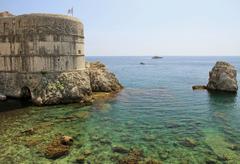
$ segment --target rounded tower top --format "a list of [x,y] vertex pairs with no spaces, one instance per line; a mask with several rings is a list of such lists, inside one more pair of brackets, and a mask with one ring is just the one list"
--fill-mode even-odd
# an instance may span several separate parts
[[[28,33],[26,34],[33,33],[55,34],[62,35],[71,35],[82,36],[83,38],[83,25],[81,21],[77,18],[71,16],[56,14],[34,13],[30,14],[26,14],[15,16],[14,16],[8,12],[8,15],[5,11],[2,15],[2,18],[0,15],[0,26],[2,24],[10,29],[14,28],[10,26],[15,26],[15,32],[19,34]],[[11,30],[0,30],[0,34],[2,31],[5,35],[10,32],[11,34]]]
[[7,17],[14,16],[14,15],[7,11],[3,11],[5,12],[0,12],[0,18],[3,17]]
[[38,17],[46,18],[61,19],[70,20],[78,22],[82,24],[82,23],[78,18],[71,16],[59,14],[55,14],[43,13],[31,13],[29,14],[24,14],[16,16],[16,17],[20,17],[31,18],[31,17],[34,18],[38,18],[36,17],[40,18]]
[[27,14],[15,16],[0,17],[0,71],[22,72],[61,71],[69,71],[85,69],[84,46],[84,30],[83,25],[77,18],[64,15],[52,14],[34,13],[32,14]]

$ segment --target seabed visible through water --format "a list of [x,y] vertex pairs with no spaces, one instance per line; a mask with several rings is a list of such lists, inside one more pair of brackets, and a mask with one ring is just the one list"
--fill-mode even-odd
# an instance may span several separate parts
[[[116,96],[106,100],[99,100],[90,106],[82,107],[78,104],[61,105],[45,107],[37,107],[21,104],[17,101],[0,103],[0,135],[0,163],[76,163],[76,160],[84,157],[86,163],[101,164],[119,163],[128,157],[131,151],[139,152],[139,159],[138,163],[160,162],[170,164],[180,163],[185,164],[200,163],[229,163],[234,164],[240,163],[240,101],[238,95],[222,93],[210,93],[206,91],[192,91],[191,86],[198,84],[204,84],[207,82],[208,72],[211,68],[217,59],[213,58],[166,58],[159,60],[152,60],[145,57],[118,57],[117,58],[105,57],[100,58],[91,58],[88,60],[102,60],[115,73],[126,88]],[[65,135],[72,136],[74,140],[73,144],[68,155],[53,160],[45,157],[44,152],[46,147],[57,135]],[[235,58],[226,58],[231,62],[239,69],[239,64]],[[142,60],[147,65],[138,65]],[[29,134],[28,129],[33,129]],[[123,60],[127,62],[119,62]],[[122,148],[117,150],[114,148]]]

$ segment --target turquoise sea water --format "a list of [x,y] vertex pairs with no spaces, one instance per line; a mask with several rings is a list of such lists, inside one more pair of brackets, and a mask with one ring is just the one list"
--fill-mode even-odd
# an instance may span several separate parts
[[[192,91],[192,85],[197,85],[206,84],[208,80],[208,73],[214,65],[216,61],[221,60],[227,61],[233,64],[240,72],[240,57],[166,57],[154,60],[149,57],[88,57],[89,62],[98,60],[106,64],[109,69],[115,73],[125,88],[115,97],[106,101],[99,101],[91,106],[81,107],[77,104],[62,105],[46,107],[39,107],[27,106],[18,102],[6,102],[0,104],[0,163],[74,163],[79,156],[85,155],[85,161],[91,163],[118,163],[119,159],[124,158],[127,154],[112,151],[112,147],[118,146],[127,149],[133,148],[143,151],[144,156],[142,162],[152,159],[168,163],[240,163],[240,98],[238,94],[219,93],[203,91]],[[58,134],[73,136],[74,142],[69,155],[53,160],[45,158],[43,152],[46,145]],[[34,128],[34,134],[28,135],[23,133],[26,129]],[[77,119],[71,119],[73,116],[78,116]],[[143,61],[146,65],[139,65]]]

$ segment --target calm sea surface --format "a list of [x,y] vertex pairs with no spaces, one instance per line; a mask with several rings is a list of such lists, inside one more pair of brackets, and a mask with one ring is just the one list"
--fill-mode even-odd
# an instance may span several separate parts
[[[129,149],[133,148],[143,151],[145,159],[153,159],[161,161],[164,163],[240,163],[240,96],[236,94],[218,93],[210,93],[206,91],[192,91],[192,85],[202,85],[207,84],[208,78],[208,73],[214,65],[216,61],[223,60],[232,63],[240,74],[240,57],[166,57],[154,60],[149,57],[87,57],[89,61],[100,61],[107,65],[110,70],[116,74],[125,89],[112,99],[105,101],[100,101],[91,106],[81,107],[77,104],[63,105],[44,107],[38,107],[28,106],[12,100],[4,103],[0,103],[0,163],[74,163],[78,157],[88,153],[85,157],[87,162],[94,163],[117,163],[118,159],[127,155],[111,151],[113,146],[117,146]],[[69,155],[55,160],[46,159],[43,154],[44,146],[52,140],[58,134],[73,136],[74,142]],[[33,135],[26,135],[21,132],[33,127],[35,131]],[[66,119],[77,115],[79,119]],[[139,65],[143,61],[146,65]],[[237,80],[240,82],[240,75]]]

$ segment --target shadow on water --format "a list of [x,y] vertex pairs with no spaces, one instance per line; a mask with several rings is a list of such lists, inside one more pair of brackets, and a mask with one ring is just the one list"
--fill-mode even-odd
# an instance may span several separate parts
[[31,101],[27,100],[19,99],[10,98],[8,99],[7,100],[2,102],[0,100],[0,112],[4,112],[12,110],[15,110],[30,106],[32,105]]
[[11,111],[9,110],[14,110],[26,107],[32,105],[31,101],[32,97],[30,90],[28,87],[23,87],[21,90],[21,92],[20,99],[19,99],[12,97],[8,97],[7,101],[0,102],[0,112]]
[[211,108],[212,110],[212,108],[219,109],[224,109],[222,108],[227,107],[229,109],[234,108],[236,105],[237,93],[226,92],[214,91],[209,91],[208,94],[209,100],[209,104]]
[[224,92],[210,91],[212,92],[208,92],[209,100],[209,107],[212,118],[212,120],[216,125],[217,126],[222,128],[222,127],[226,128],[226,126],[230,126],[231,115],[236,111],[237,107],[237,93]]
[[229,141],[233,143],[240,143],[235,139],[240,137],[240,133],[238,132],[238,128],[234,127],[232,123],[234,121],[236,121],[234,117],[233,116],[237,114],[238,114],[237,99],[237,93],[220,92],[212,91],[208,93],[209,99],[209,106],[211,111],[212,123],[213,123],[215,128],[218,128],[219,131],[224,134],[224,137]]

